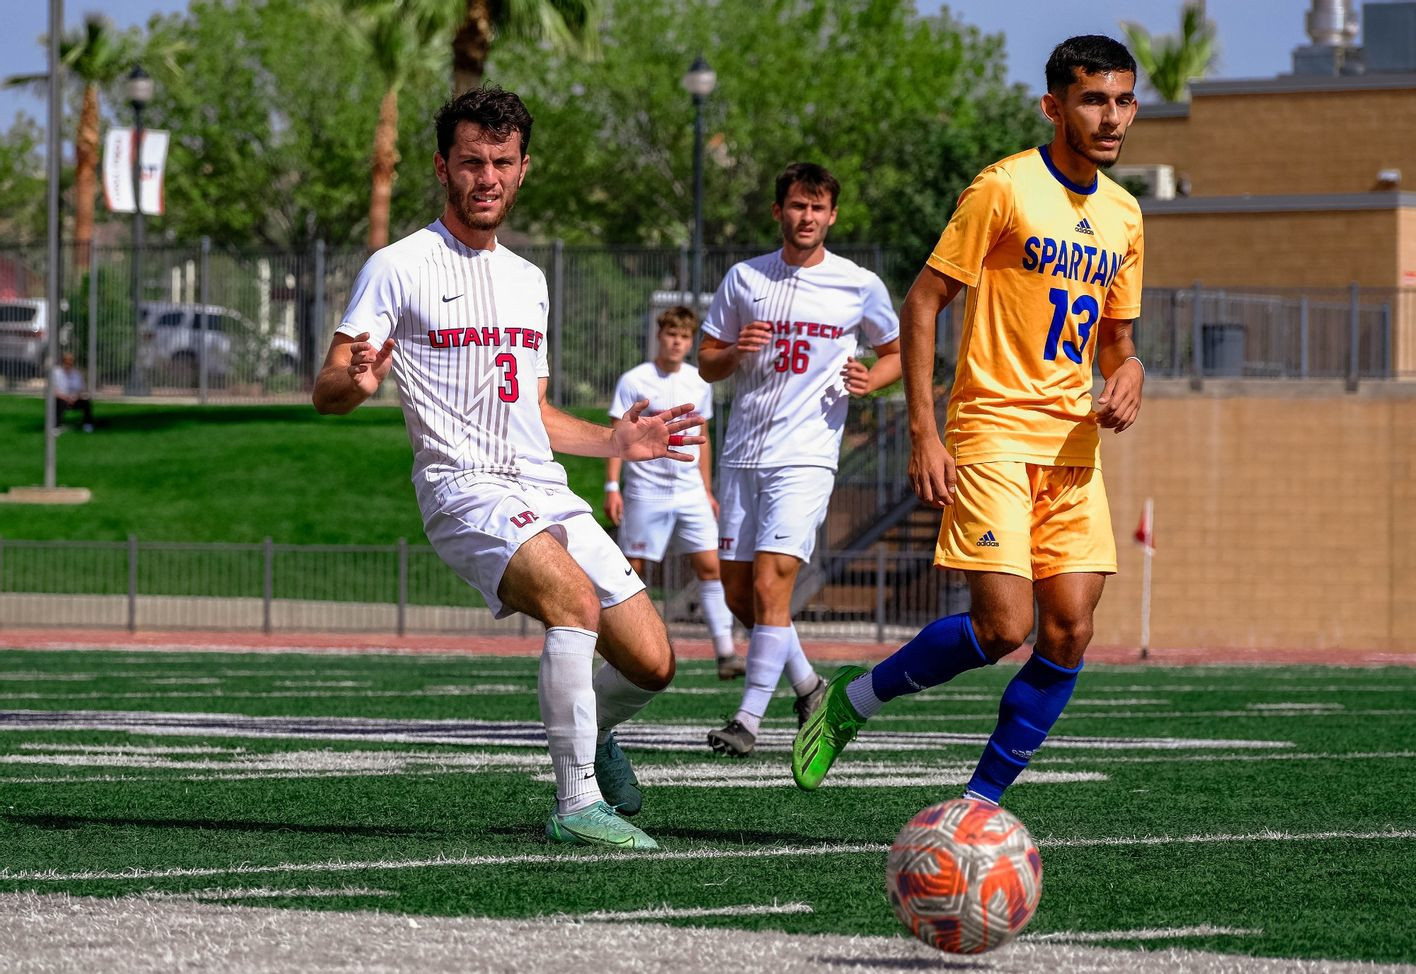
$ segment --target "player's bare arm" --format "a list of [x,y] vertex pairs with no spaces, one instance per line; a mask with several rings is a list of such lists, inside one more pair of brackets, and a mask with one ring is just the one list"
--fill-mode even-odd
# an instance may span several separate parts
[[702,444],[704,437],[686,432],[702,425],[703,419],[695,413],[693,404],[682,404],[655,414],[646,415],[648,400],[637,401],[613,427],[601,426],[564,413],[548,402],[546,396],[547,381],[540,381],[540,404],[541,414],[552,448],[558,451],[582,456],[613,457],[634,461],[666,457],[683,462],[691,462],[695,457],[674,448],[681,446]]
[[702,427],[703,441],[699,449],[699,468],[714,520],[718,519],[720,515],[720,507],[713,490],[712,447],[708,433],[707,424]]
[[737,341],[731,344],[703,334],[699,350],[699,373],[704,380],[711,382],[721,380],[733,374],[743,359],[764,349],[772,337],[772,327],[767,321],[755,320],[740,331]]
[[347,414],[374,394],[391,369],[394,340],[389,338],[376,348],[368,341],[369,333],[365,332],[352,338],[341,333],[334,335],[323,366],[316,380],[311,400],[317,412],[324,414]]
[[953,502],[955,482],[954,459],[945,448],[938,432],[933,385],[937,317],[963,287],[960,282],[926,265],[917,277],[906,297],[900,313],[900,345],[911,445],[909,476],[915,491],[923,503],[939,509]]
[[868,367],[853,357],[849,357],[841,374],[847,391],[850,395],[859,397],[889,386],[900,378],[902,370],[899,339],[873,348],[877,359]]
[[1122,432],[1134,424],[1140,410],[1144,380],[1144,370],[1136,355],[1133,339],[1133,321],[1102,318],[1099,323],[1098,365],[1105,380],[1104,388],[1095,403],[1095,412],[1099,426]]
[[619,480],[623,461],[618,457],[611,456],[606,459],[606,485],[603,509],[606,516],[613,525],[619,525],[623,517],[623,498],[619,488]]

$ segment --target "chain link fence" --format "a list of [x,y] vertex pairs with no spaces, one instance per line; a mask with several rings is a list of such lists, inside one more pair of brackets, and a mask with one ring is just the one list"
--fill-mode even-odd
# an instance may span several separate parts
[[[363,250],[314,247],[307,253],[227,251],[203,242],[146,248],[141,262],[142,281],[134,281],[130,247],[91,247],[84,267],[65,257],[61,309],[48,309],[43,298],[45,255],[41,248],[0,246],[0,389],[35,395],[43,391],[49,327],[58,327],[63,350],[73,353],[91,388],[99,396],[193,397],[202,402],[304,401],[365,256]],[[1216,377],[1342,378],[1352,385],[1365,380],[1416,377],[1416,288],[1213,289],[1200,284],[1186,289],[1147,289],[1135,339],[1151,376]],[[617,377],[652,354],[654,313],[669,303],[696,303],[688,288],[691,258],[687,248],[573,247],[553,242],[516,248],[545,271],[551,296],[550,348],[551,394],[557,405],[591,407],[607,403]],[[876,246],[843,246],[835,251],[879,273],[900,300],[919,267],[917,256]],[[705,251],[700,311],[732,263],[754,255],[753,250],[712,248]],[[949,374],[958,343],[961,301],[942,318],[938,342],[941,375]]]
[[[381,632],[397,634],[539,634],[539,624],[519,614],[496,620],[477,594],[444,565],[429,545],[325,546],[143,542],[131,537],[127,542],[21,541],[0,539],[0,626],[50,626],[125,629],[206,629],[262,631]],[[867,552],[824,551],[816,558],[832,581],[806,595],[798,625],[813,638],[904,639],[935,618],[967,608],[967,592],[958,573],[933,570],[933,553],[890,550],[882,544]],[[650,591],[676,636],[707,638],[696,587],[683,562],[670,562],[648,570]]]

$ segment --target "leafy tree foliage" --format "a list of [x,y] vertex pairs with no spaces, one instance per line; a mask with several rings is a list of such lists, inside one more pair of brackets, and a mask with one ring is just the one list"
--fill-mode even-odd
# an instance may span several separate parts
[[[333,244],[361,243],[368,229],[370,154],[386,81],[355,49],[346,33],[334,30],[313,6],[294,0],[233,4],[215,0],[194,0],[188,12],[153,19],[148,42],[177,50],[169,65],[151,69],[159,87],[148,113],[152,125],[172,130],[165,190],[168,214],[157,225],[172,238],[190,240],[205,234],[222,244],[304,248],[320,237]],[[398,148],[412,177],[394,184],[391,209],[394,226],[410,226],[427,220],[431,188],[432,113],[445,95],[445,83],[426,70],[405,84],[408,102],[398,122]]]
[[0,133],[0,236],[6,243],[44,240],[47,215],[43,131],[35,121],[21,114],[7,131]]
[[1168,102],[1189,101],[1189,82],[1204,77],[1215,64],[1218,50],[1214,23],[1206,18],[1203,3],[1187,2],[1181,8],[1180,34],[1154,37],[1142,26],[1130,22],[1122,25],[1135,58],[1149,86]]
[[916,250],[922,260],[952,211],[958,193],[984,164],[1047,137],[1039,111],[1021,87],[1006,84],[1001,38],[985,36],[948,16],[919,17],[912,0],[768,0],[731,6],[685,0],[613,0],[602,21],[602,59],[584,63],[529,45],[508,44],[494,53],[488,77],[523,94],[536,117],[532,170],[518,205],[520,222],[571,241],[682,243],[690,236],[693,108],[679,81],[697,53],[703,53],[719,76],[717,90],[709,97],[705,189],[705,238],[712,244],[765,245],[777,237],[770,215],[774,177],[786,164],[806,158],[830,167],[844,185],[834,238],[875,241]]

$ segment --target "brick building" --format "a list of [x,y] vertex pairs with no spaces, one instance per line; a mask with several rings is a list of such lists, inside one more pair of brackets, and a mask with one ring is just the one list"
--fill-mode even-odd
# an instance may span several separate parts
[[1145,105],[1127,138],[1120,178],[1144,178],[1161,191],[1142,200],[1147,236],[1146,283],[1153,287],[1188,287],[1193,284],[1249,290],[1347,288],[1352,284],[1381,292],[1393,306],[1392,363],[1397,374],[1416,374],[1416,193],[1416,3],[1368,3],[1363,7],[1365,47],[1351,47],[1352,24],[1344,36],[1325,37],[1309,23],[1315,44],[1295,50],[1295,74],[1266,79],[1196,82],[1189,104]]

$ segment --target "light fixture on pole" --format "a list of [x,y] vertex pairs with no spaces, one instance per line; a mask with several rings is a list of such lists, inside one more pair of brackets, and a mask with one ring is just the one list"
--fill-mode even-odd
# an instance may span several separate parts
[[692,269],[691,280],[691,306],[698,310],[702,287],[703,265],[703,162],[704,131],[703,126],[703,105],[716,86],[716,74],[700,53],[683,77],[682,85],[691,96],[695,111],[694,134],[694,209]]
[[146,395],[149,391],[141,354],[141,337],[142,269],[145,233],[141,186],[141,156],[143,136],[143,111],[154,95],[154,81],[140,65],[135,65],[126,80],[126,94],[134,112],[132,183],[135,207],[132,240],[132,302],[134,315],[131,370],[127,393],[131,395]]

